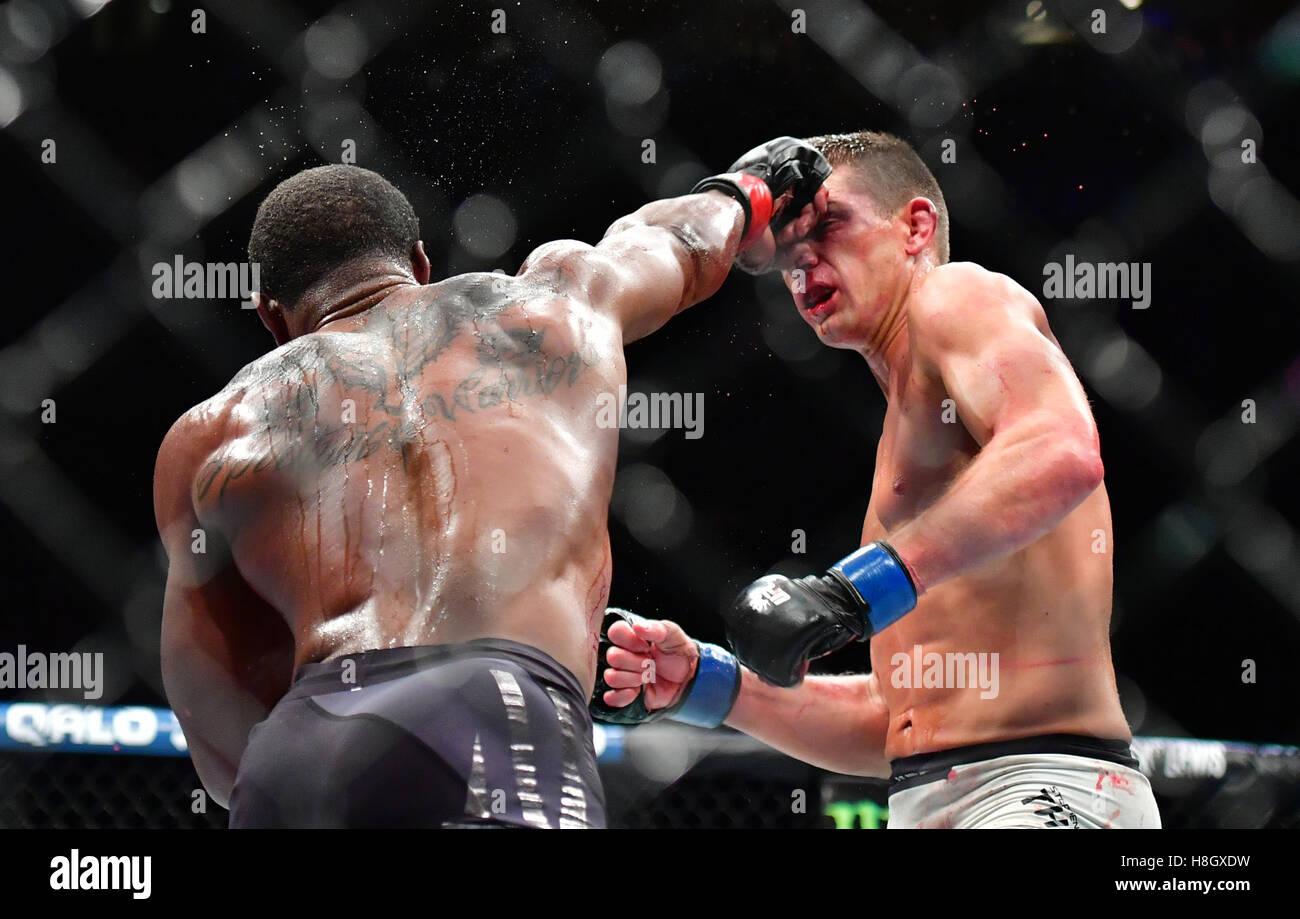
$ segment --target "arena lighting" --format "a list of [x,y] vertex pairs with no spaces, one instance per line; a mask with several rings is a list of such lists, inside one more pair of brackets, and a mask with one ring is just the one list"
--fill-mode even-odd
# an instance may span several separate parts
[[89,18],[93,16],[109,4],[112,0],[72,0],[72,6],[85,18]]

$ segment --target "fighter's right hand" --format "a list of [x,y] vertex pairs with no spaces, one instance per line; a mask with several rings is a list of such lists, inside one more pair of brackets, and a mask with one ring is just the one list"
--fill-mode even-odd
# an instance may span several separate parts
[[831,165],[815,148],[795,138],[785,136],[774,139],[747,152],[731,166],[727,173],[703,179],[692,190],[695,194],[715,190],[733,197],[745,210],[746,224],[736,264],[744,270],[756,274],[769,268],[775,248],[774,236],[813,202],[816,193],[831,172]]
[[596,687],[589,705],[594,720],[605,723],[631,725],[667,718],[699,726],[717,727],[728,715],[740,688],[740,670],[734,656],[720,647],[692,640],[677,624],[667,620],[648,620],[624,610],[612,608],[606,610],[598,651]]

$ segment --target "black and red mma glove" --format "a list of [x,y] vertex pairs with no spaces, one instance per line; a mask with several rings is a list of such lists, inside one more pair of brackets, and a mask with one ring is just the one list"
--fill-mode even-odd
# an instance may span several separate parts
[[[805,206],[812,202],[814,195],[831,172],[831,165],[818,150],[795,138],[786,136],[774,139],[749,151],[731,165],[728,172],[703,179],[692,189],[692,194],[715,190],[728,195],[740,203],[745,212],[745,226],[739,251],[743,252],[770,228],[775,234],[798,215]],[[791,192],[789,200],[781,204],[781,198]]]

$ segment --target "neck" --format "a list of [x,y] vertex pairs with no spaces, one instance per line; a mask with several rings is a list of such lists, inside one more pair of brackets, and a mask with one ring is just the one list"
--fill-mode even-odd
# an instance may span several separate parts
[[908,344],[906,312],[901,306],[892,311],[878,328],[871,342],[859,350],[888,400],[893,392],[893,373],[906,364],[908,355]]
[[907,363],[908,352],[907,319],[908,302],[932,267],[928,259],[913,257],[909,258],[893,287],[881,320],[875,327],[867,340],[858,350],[866,362],[888,400],[894,389],[894,374]]
[[416,283],[409,273],[392,270],[382,274],[375,275],[341,290],[330,290],[315,303],[305,304],[310,308],[302,311],[303,315],[309,317],[307,332],[318,331],[327,324],[363,313],[381,302],[398,288]]

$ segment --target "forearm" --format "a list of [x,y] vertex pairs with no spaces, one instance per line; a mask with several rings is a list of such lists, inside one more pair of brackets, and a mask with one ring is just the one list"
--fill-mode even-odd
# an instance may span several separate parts
[[888,713],[870,675],[807,677],[797,688],[781,689],[762,682],[751,670],[743,669],[740,693],[725,723],[754,737],[780,751],[821,768],[846,774],[885,777],[890,773],[884,752],[888,723]]
[[621,311],[630,330],[629,340],[650,334],[679,312],[713,295],[726,279],[739,246],[744,227],[744,211],[738,203],[722,194],[713,192],[651,202],[611,225],[597,248],[632,276],[623,286],[628,301]]
[[908,523],[885,537],[908,567],[918,594],[951,578],[1022,549],[1050,532],[1102,482],[1102,465],[1093,445],[1083,445],[1049,430],[1027,436],[991,440],[937,501]]

